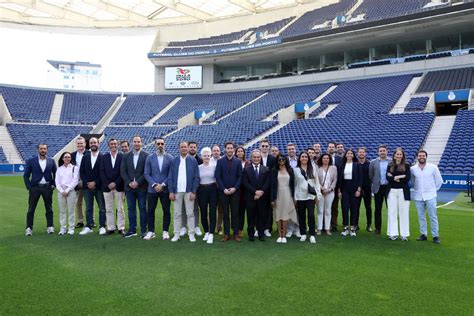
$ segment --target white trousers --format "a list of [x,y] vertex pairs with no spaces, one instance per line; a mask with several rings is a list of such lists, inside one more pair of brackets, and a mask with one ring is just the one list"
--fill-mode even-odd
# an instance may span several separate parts
[[[406,237],[410,236],[409,225],[409,213],[410,201],[406,201],[404,198],[403,189],[390,189],[387,200],[388,211],[387,236],[399,236],[398,226],[400,226],[400,237]],[[399,219],[399,225],[397,224]]]
[[[113,231],[117,228],[120,230],[124,230],[125,228],[124,198],[125,194],[124,192],[119,192],[115,190],[109,192],[103,192],[105,202],[106,212],[106,220],[107,230]],[[114,200],[117,212],[117,227],[115,224],[115,215]]]
[[194,204],[194,200],[190,200],[191,193],[175,193],[174,210],[174,224],[173,222],[174,230],[174,234],[179,234],[181,227],[186,225],[182,225],[182,213],[184,207],[187,217],[188,233],[189,235],[194,234],[195,230]]
[[322,231],[323,227],[323,220],[324,222],[324,229],[329,231],[330,227],[331,215],[331,209],[334,198],[335,193],[334,192],[330,192],[330,193],[326,195],[322,195],[322,197],[319,202],[318,207],[318,220],[317,229]]
[[68,230],[74,230],[76,222],[76,216],[75,211],[77,200],[77,196],[76,191],[72,190],[65,198],[62,194],[58,192],[59,216],[59,220],[61,229],[66,229],[66,221]]

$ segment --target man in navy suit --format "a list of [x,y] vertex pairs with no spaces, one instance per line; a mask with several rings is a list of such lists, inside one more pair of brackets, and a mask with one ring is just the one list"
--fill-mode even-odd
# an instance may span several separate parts
[[[259,146],[261,155],[260,164],[266,167],[270,170],[276,165],[276,158],[270,154],[270,142],[266,139],[260,140]],[[266,205],[265,214],[265,221],[264,228],[265,226],[264,235],[271,238],[271,234],[273,225],[273,213],[270,202],[269,195],[264,196],[265,201],[260,201]]]
[[242,173],[242,183],[245,188],[245,196],[248,215],[247,217],[248,225],[248,234],[250,242],[254,240],[255,217],[257,221],[256,225],[257,225],[258,236],[261,241],[264,241],[264,230],[266,229],[267,221],[267,204],[270,186],[270,174],[269,169],[261,164],[261,154],[259,150],[254,150],[251,154],[251,158],[252,164],[245,168]]
[[25,236],[31,236],[32,234],[34,218],[34,214],[40,197],[42,197],[46,211],[47,229],[48,234],[54,234],[53,220],[52,197],[55,181],[55,176],[57,168],[53,159],[46,156],[47,154],[48,148],[47,144],[42,143],[37,146],[39,156],[30,158],[26,163],[23,177],[26,188],[29,192],[28,209],[27,214]]
[[174,235],[171,242],[177,242],[180,238],[180,232],[182,225],[182,212],[184,207],[186,212],[187,218],[189,240],[192,242],[196,242],[195,235],[194,205],[199,182],[199,170],[197,160],[188,154],[188,143],[184,141],[179,144],[179,149],[180,155],[172,160],[169,170],[168,183],[169,197],[171,201],[174,201]]
[[101,188],[100,168],[102,156],[99,151],[99,140],[93,136],[89,141],[90,153],[86,154],[82,159],[80,169],[80,177],[83,184],[84,194],[84,198],[86,205],[86,226],[80,233],[80,235],[85,235],[93,232],[94,222],[94,197],[99,207],[99,235],[106,235],[105,221],[106,223],[105,204],[104,197]]
[[[336,153],[336,143],[332,141],[328,143],[327,153],[332,156],[332,164],[335,165],[338,170],[341,168],[342,164],[342,157],[338,154],[340,153]],[[336,193],[335,195],[331,209],[331,231],[333,232],[337,232],[337,225],[338,211],[339,197]],[[340,183],[338,181],[335,188],[336,192],[339,188]],[[344,148],[343,144],[339,144],[338,144],[340,149],[342,145],[342,149]]]
[[[125,228],[124,197],[124,185],[120,173],[123,154],[118,151],[118,140],[111,138],[108,142],[109,152],[104,154],[100,166],[101,188],[104,196],[106,212],[107,234],[113,234],[118,227],[118,233],[123,235]],[[117,210],[117,226],[115,223],[115,210]],[[114,200],[115,202],[116,208],[114,208]]]
[[124,186],[127,200],[129,223],[129,231],[123,236],[126,238],[137,236],[136,209],[137,201],[139,206],[140,218],[140,228],[141,232],[140,237],[145,237],[147,228],[146,198],[147,194],[147,183],[144,174],[145,164],[148,154],[142,150],[142,138],[136,135],[133,139],[133,150],[124,156],[121,167],[121,175],[124,181]]
[[[239,229],[239,202],[240,194],[239,190],[241,182],[242,168],[241,161],[234,156],[235,146],[233,142],[225,142],[225,149],[226,155],[222,158],[218,160],[216,167],[216,181],[218,185],[219,194],[219,198],[222,202],[224,209],[224,237],[222,241],[226,242],[231,239],[230,236],[230,227],[232,226],[235,241],[240,241],[241,239],[238,233]],[[229,218],[229,212],[231,212],[231,222]]]
[[144,240],[150,240],[155,238],[155,211],[159,199],[161,202],[163,213],[163,232],[162,236],[163,240],[169,239],[170,213],[170,205],[169,192],[167,187],[168,175],[171,163],[173,157],[169,154],[165,152],[165,142],[163,138],[160,137],[155,140],[156,152],[148,156],[145,163],[145,178],[148,184],[148,208],[147,212],[148,230],[147,234],[144,238]]

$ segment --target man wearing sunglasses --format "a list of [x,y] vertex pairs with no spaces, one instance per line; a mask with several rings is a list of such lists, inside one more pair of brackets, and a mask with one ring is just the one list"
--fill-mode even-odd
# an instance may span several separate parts
[[[276,164],[276,160],[270,153],[270,142],[266,139],[260,140],[259,146],[261,154],[261,159],[260,164],[266,167],[270,170],[272,170]],[[264,229],[264,233],[266,237],[271,237],[272,228],[273,224],[273,214],[269,197],[271,196],[267,194],[264,196],[264,200],[261,202],[264,206],[265,213],[264,216],[265,220]]]

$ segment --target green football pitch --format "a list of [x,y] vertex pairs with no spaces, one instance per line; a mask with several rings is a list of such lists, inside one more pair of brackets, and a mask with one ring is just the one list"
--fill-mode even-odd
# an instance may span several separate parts
[[[20,177],[0,177],[0,274],[0,315],[99,314],[103,315],[166,314],[184,315],[189,314],[267,314],[293,315],[322,314],[393,315],[423,314],[430,315],[474,315],[474,279],[474,208],[460,195],[455,203],[438,210],[442,245],[436,245],[430,241],[417,242],[418,224],[414,206],[410,211],[411,236],[409,242],[389,241],[384,232],[379,237],[361,230],[356,238],[344,238],[338,235],[318,237],[316,245],[300,242],[293,237],[287,244],[277,244],[274,237],[263,242],[249,243],[245,237],[240,244],[235,242],[207,244],[200,239],[192,245],[186,238],[176,243],[157,238],[151,241],[144,241],[138,238],[125,239],[117,235],[99,236],[96,229],[91,235],[58,236],[58,218],[56,198],[54,200],[56,235],[46,235],[44,211],[41,200],[36,215],[33,237],[24,237],[27,194]],[[157,227],[161,227],[162,215],[158,209]],[[364,227],[365,212],[361,209],[361,227]],[[386,213],[382,224],[386,227]]]

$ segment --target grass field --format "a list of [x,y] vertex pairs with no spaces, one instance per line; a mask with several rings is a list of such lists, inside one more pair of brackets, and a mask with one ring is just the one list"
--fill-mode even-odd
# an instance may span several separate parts
[[[411,237],[409,242],[389,241],[384,234],[377,236],[361,231],[356,238],[345,238],[336,235],[319,237],[317,244],[301,243],[293,237],[288,244],[275,244],[274,239],[251,243],[245,239],[240,243],[231,242],[208,245],[200,240],[193,245],[186,239],[177,243],[165,242],[158,238],[148,242],[135,238],[125,240],[117,235],[101,236],[96,233],[85,236],[46,235],[43,205],[36,212],[34,233],[32,237],[24,237],[27,194],[20,177],[0,177],[0,220],[2,227],[0,234],[0,260],[1,286],[0,315],[23,314],[49,315],[54,314],[100,314],[104,315],[161,314],[288,314],[292,315],[315,314],[398,315],[416,314],[437,315],[474,315],[474,236],[471,230],[474,226],[474,208],[461,197],[447,208],[439,209],[441,245],[436,245],[431,242],[416,242],[418,227],[415,209],[411,208]],[[58,232],[57,202],[54,198],[55,209],[54,220]],[[365,210],[361,210],[361,227],[365,219]],[[157,227],[161,227],[162,216],[159,211]]]

